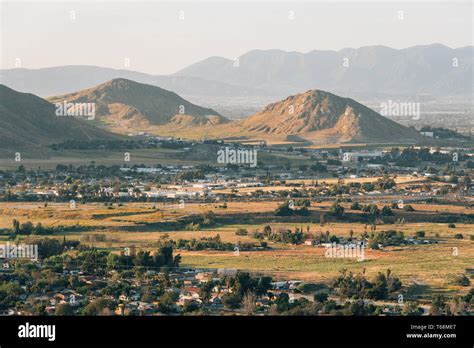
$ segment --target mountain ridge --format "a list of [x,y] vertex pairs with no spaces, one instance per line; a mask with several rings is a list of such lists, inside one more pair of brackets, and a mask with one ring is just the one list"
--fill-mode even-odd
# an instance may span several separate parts
[[308,91],[290,96],[282,100],[268,105],[259,112],[243,120],[230,124],[225,132],[230,133],[247,134],[248,137],[263,138],[278,137],[284,139],[297,138],[317,144],[326,143],[352,143],[357,142],[372,143],[376,142],[381,143],[392,142],[413,143],[422,139],[420,135],[413,129],[401,125],[383,116],[350,98],[344,98],[328,92],[319,90],[308,90]]
[[[234,61],[228,60],[226,64],[221,63],[217,66],[207,59],[195,63],[173,74],[179,76],[205,77],[209,79],[240,86],[251,86],[258,89],[264,89],[275,95],[286,95],[309,89],[318,89],[330,91],[337,94],[357,93],[361,95],[373,96],[386,94],[395,96],[402,95],[431,94],[436,96],[451,95],[472,95],[473,81],[467,77],[472,75],[473,67],[472,45],[454,49],[441,44],[431,44],[414,46],[402,49],[395,49],[384,46],[366,46],[359,48],[345,48],[338,51],[314,50],[304,53],[279,50],[252,50],[239,57],[238,67],[234,67]],[[453,59],[457,59],[456,67]]]
[[[112,79],[121,77],[171,90],[184,97],[199,96],[206,97],[212,106],[212,97],[261,96],[268,96],[280,98],[309,89],[317,89],[329,91],[336,94],[350,94],[359,98],[381,98],[410,97],[420,94],[438,96],[472,96],[474,88],[472,79],[474,46],[466,46],[455,48],[438,43],[419,45],[398,49],[381,45],[363,46],[359,48],[343,48],[339,50],[311,50],[307,52],[285,51],[280,49],[264,50],[258,49],[248,51],[240,56],[238,67],[234,67],[234,60],[217,56],[213,56],[194,63],[170,75],[156,75],[122,69],[115,69],[83,65],[75,65],[34,69],[12,69],[0,70],[0,82],[19,91],[28,92],[43,96],[50,96],[69,93],[92,87]],[[459,59],[459,66],[454,70],[452,59]],[[343,58],[348,58],[349,67],[343,67]]]
[[150,127],[171,124],[182,126],[205,126],[230,122],[227,119],[212,109],[204,108],[187,101],[174,92],[163,89],[159,87],[140,83],[124,78],[116,78],[91,88],[72,93],[48,98],[53,103],[63,102],[78,103],[95,103],[97,111],[97,120],[101,122],[101,125],[115,132],[122,133],[145,131]]
[[56,115],[56,106],[37,96],[30,93],[22,93],[0,84],[0,145],[5,148],[30,148],[39,147],[68,140],[106,140],[119,139],[122,137],[97,128],[84,119],[79,119],[75,117],[65,116],[61,117]]

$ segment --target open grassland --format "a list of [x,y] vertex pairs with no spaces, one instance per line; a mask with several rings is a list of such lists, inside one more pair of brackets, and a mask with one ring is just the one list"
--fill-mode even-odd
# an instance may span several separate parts
[[[356,272],[364,271],[370,276],[390,268],[415,295],[422,290],[424,295],[434,292],[465,292],[466,288],[451,285],[451,277],[464,273],[474,265],[474,241],[469,240],[474,233],[474,226],[470,224],[456,224],[456,228],[449,228],[447,223],[411,222],[403,224],[393,224],[377,225],[377,231],[392,229],[403,232],[407,236],[414,236],[417,231],[425,231],[425,239],[437,239],[439,244],[388,247],[382,250],[365,250],[365,260],[325,258],[325,248],[303,245],[299,246],[269,242],[270,250],[240,252],[238,256],[231,251],[180,251],[183,265],[201,268],[235,268],[273,275],[277,279],[296,279],[329,282],[344,268]],[[350,229],[357,238],[366,230],[370,231],[364,223],[351,223],[329,222],[321,226],[318,222],[290,222],[269,220],[264,223],[248,223],[239,221],[207,227],[197,231],[171,228],[164,230],[154,224],[167,221],[172,222],[180,218],[212,210],[216,215],[224,217],[235,214],[249,215],[253,212],[268,213],[274,210],[279,202],[228,202],[228,209],[217,208],[217,204],[203,203],[186,204],[183,210],[176,205],[153,203],[126,203],[122,206],[107,207],[102,204],[78,204],[75,210],[64,203],[49,203],[46,208],[43,203],[0,203],[0,228],[7,229],[11,227],[13,218],[23,222],[41,223],[44,227],[81,225],[82,231],[60,232],[48,237],[75,239],[91,244],[83,240],[85,235],[102,234],[106,236],[105,241],[91,243],[97,247],[118,252],[124,248],[133,246],[149,250],[156,249],[158,242],[168,239],[189,239],[215,236],[219,234],[223,242],[259,242],[251,236],[254,231],[262,231],[265,225],[270,225],[274,231],[299,227],[316,235],[327,231],[339,237],[348,237]],[[435,215],[439,212],[462,213],[472,213],[472,209],[461,206],[448,205],[414,204],[416,211]],[[330,202],[313,204],[311,211],[327,211]],[[250,233],[246,236],[237,236],[234,231],[242,227]],[[454,234],[463,234],[463,239],[455,239]],[[5,233],[0,238],[5,241],[9,236]]]
[[[203,213],[210,211],[219,216],[240,215],[250,217],[252,213],[271,213],[283,201],[259,201],[235,202],[229,201],[226,209],[217,203],[186,203],[185,208],[181,209],[178,203],[123,203],[122,207],[115,204],[111,208],[100,203],[81,204],[77,203],[75,209],[71,209],[68,203],[50,203],[46,206],[41,202],[26,203],[20,202],[0,203],[0,228],[10,228],[12,219],[24,221],[29,220],[36,224],[40,222],[46,226],[67,226],[76,225],[108,228],[126,226],[134,226],[141,223],[151,223],[163,221],[173,221],[181,217]],[[463,205],[450,205],[413,203],[416,212],[433,215],[441,213],[473,214],[474,209]],[[319,216],[318,212],[327,212],[332,202],[314,202],[310,208],[317,222]],[[355,212],[350,209],[350,203],[342,203],[347,212]],[[362,224],[346,224],[356,232],[358,225],[365,226]],[[269,215],[268,224],[272,224],[272,219]],[[386,202],[378,203],[380,209]],[[403,213],[394,209],[395,215]],[[293,226],[296,224],[290,221],[289,225]],[[311,216],[307,220],[311,222]],[[445,228],[447,224],[442,224]]]
[[[174,166],[183,165],[183,161],[189,166],[194,166],[206,164],[211,165],[217,165],[217,152],[221,147],[217,145],[201,144],[188,149],[186,148],[170,149],[161,147],[153,148],[144,148],[121,150],[66,150],[54,151],[49,148],[40,147],[36,148],[14,149],[0,149],[0,170],[13,170],[22,165],[26,168],[32,168],[53,169],[59,164],[79,166],[82,165],[89,165],[92,161],[97,165],[104,165],[108,166],[115,165],[125,165],[130,166],[143,164],[149,166],[153,166],[159,164],[165,166]],[[282,151],[272,152],[258,151],[258,160],[266,164],[289,164],[294,167],[302,164],[306,164],[310,157],[299,153]],[[21,162],[15,161],[16,153],[21,154]],[[130,161],[125,161],[125,152],[130,153]]]
[[[50,149],[41,148],[36,150],[25,149],[25,151],[17,150],[21,155],[21,162],[15,162],[15,152],[0,152],[0,170],[8,170],[15,169],[22,165],[28,168],[37,168],[50,169],[54,168],[59,164],[79,166],[82,165],[89,165],[92,161],[97,165],[104,165],[108,166],[115,165],[125,165],[132,166],[135,164],[155,165],[159,163],[162,165],[177,165],[182,164],[181,160],[177,158],[177,154],[182,153],[184,150],[166,149],[162,148],[150,149],[134,149],[119,151],[105,150],[76,150],[54,151]],[[192,158],[187,161],[188,165],[197,165],[210,162],[208,161],[193,160]],[[125,161],[124,152],[130,153],[130,161]]]

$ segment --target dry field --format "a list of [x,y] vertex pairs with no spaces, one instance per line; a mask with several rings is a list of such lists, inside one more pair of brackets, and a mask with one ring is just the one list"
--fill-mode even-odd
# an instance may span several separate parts
[[[296,246],[278,243],[269,243],[271,250],[242,252],[237,256],[232,252],[208,251],[180,251],[183,265],[205,268],[237,268],[259,273],[272,274],[275,278],[320,281],[330,281],[343,267],[358,273],[364,271],[370,276],[390,268],[406,285],[422,289],[425,294],[433,291],[452,292],[464,292],[469,289],[451,285],[451,276],[463,274],[474,265],[474,242],[468,239],[474,232],[473,224],[456,224],[456,228],[448,228],[447,224],[421,223],[378,225],[377,231],[392,229],[403,231],[406,236],[414,236],[416,231],[425,231],[427,239],[437,237],[439,244],[392,247],[381,250],[365,250],[365,260],[325,258],[325,248],[302,245]],[[164,238],[174,239],[188,239],[214,236],[219,234],[224,242],[258,242],[250,236],[256,230],[261,230],[268,223],[274,231],[281,228],[292,229],[297,226],[316,234],[327,232],[342,237],[347,237],[351,229],[356,237],[364,232],[365,225],[361,223],[327,223],[322,226],[318,223],[271,222],[255,224],[234,223],[207,228],[198,231],[174,230],[161,231],[157,229],[143,231],[136,227],[143,224],[175,220],[186,215],[203,213],[211,210],[217,215],[261,213],[274,210],[278,202],[228,202],[228,209],[216,208],[216,204],[189,204],[183,209],[174,206],[150,203],[127,203],[122,206],[115,205],[110,209],[101,204],[78,204],[76,209],[70,209],[68,204],[48,204],[47,208],[40,203],[0,203],[0,228],[10,228],[13,218],[22,222],[31,221],[35,224],[40,222],[45,226],[63,226],[80,225],[88,228],[83,232],[56,233],[52,238],[82,239],[85,234],[106,234],[106,242],[94,243],[97,247],[117,251],[130,246],[151,250],[156,249],[156,243]],[[413,204],[416,210],[434,214],[438,212],[473,213],[462,206]],[[238,236],[234,233],[239,227],[249,230],[249,236]],[[317,203],[311,210],[326,210],[330,203]],[[462,240],[453,238],[456,233],[464,234]],[[3,234],[2,239],[6,240],[7,236]]]

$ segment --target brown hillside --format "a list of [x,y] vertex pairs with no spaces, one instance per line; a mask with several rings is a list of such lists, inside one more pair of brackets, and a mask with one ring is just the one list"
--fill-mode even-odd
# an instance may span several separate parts
[[120,137],[95,127],[88,121],[83,118],[78,118],[69,116],[61,117],[55,115],[56,109],[54,105],[43,99],[32,94],[19,92],[0,84],[0,147],[5,148],[33,148],[51,144],[68,140],[76,140],[119,139]]
[[284,100],[269,105],[260,112],[232,125],[234,132],[260,134],[263,138],[271,136],[276,137],[287,137],[296,136],[315,143],[371,142],[413,142],[421,138],[415,130],[405,127],[348,98],[343,98],[327,92],[316,90],[311,90],[303,93],[289,97]]
[[158,87],[139,83],[119,77],[93,88],[69,94],[48,98],[52,102],[60,102],[65,101],[79,103],[83,102],[96,103],[96,110],[97,118],[108,128],[117,132],[124,133],[136,131],[147,131],[156,126],[168,125],[173,126],[210,126],[230,122],[212,109],[204,108],[191,103],[182,98],[177,94]]

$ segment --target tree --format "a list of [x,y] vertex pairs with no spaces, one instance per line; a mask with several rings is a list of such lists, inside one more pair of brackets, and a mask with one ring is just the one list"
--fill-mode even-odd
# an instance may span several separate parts
[[275,215],[278,216],[289,216],[294,215],[294,210],[289,207],[289,202],[286,202],[282,204],[275,210]]
[[256,297],[254,292],[248,291],[243,297],[242,303],[244,310],[247,314],[252,314],[254,311],[256,307]]
[[268,225],[266,225],[263,230],[263,233],[265,237],[269,237],[271,235],[272,231],[271,227]]
[[323,303],[327,301],[328,297],[328,295],[327,293],[319,292],[321,293],[316,293],[314,296],[314,301],[319,303]]
[[73,289],[77,287],[80,284],[79,281],[78,277],[74,275],[70,275],[68,279],[69,287]]
[[419,238],[424,238],[425,236],[425,231],[417,231],[415,234],[416,237]]
[[199,310],[200,306],[199,305],[196,301],[189,301],[185,303],[183,307],[183,311],[186,313],[194,312],[198,310]]
[[320,213],[320,226],[324,226],[325,222],[325,215],[324,213]]
[[450,183],[457,184],[459,180],[458,176],[455,175],[451,175],[448,180]]
[[18,220],[14,219],[12,221],[12,232],[15,234],[19,234],[20,232],[20,222]]
[[38,223],[34,229],[33,232],[34,234],[41,235],[46,234],[47,230],[45,229],[41,223]]
[[430,310],[430,315],[434,315],[437,316],[441,315],[446,314],[446,299],[443,295],[439,294],[435,294],[433,297]]
[[290,305],[289,302],[289,295],[286,293],[280,293],[277,298],[275,302],[278,312],[282,312],[288,310]]
[[392,293],[401,289],[402,285],[402,284],[399,278],[397,277],[393,277],[390,269],[387,269],[386,275],[388,291],[390,293]]
[[249,273],[239,272],[234,279],[234,288],[236,292],[241,298],[249,291],[253,291],[255,286],[255,280],[251,277]]
[[98,298],[89,303],[84,309],[83,311],[84,315],[89,316],[95,316],[102,315],[107,312],[110,311],[110,307],[112,306],[112,302],[106,299]]
[[383,300],[387,298],[388,296],[388,289],[386,276],[382,273],[379,272],[373,284],[373,288],[369,290],[369,297],[370,297],[376,300]]
[[204,219],[211,220],[209,221],[214,222],[216,218],[216,216],[214,212],[210,210],[208,211],[206,211],[204,215]]
[[344,213],[344,207],[343,207],[338,203],[340,202],[335,201],[331,207],[330,210],[330,214],[336,217],[342,217]]
[[364,206],[362,210],[365,212],[368,212],[370,215],[375,216],[379,215],[380,212],[376,204],[370,204],[366,206]]
[[74,311],[72,306],[68,303],[60,303],[56,308],[55,314],[58,316],[70,316],[74,315]]
[[32,222],[30,221],[24,222],[26,223],[21,224],[20,231],[21,234],[30,235],[34,230],[34,226]]
[[162,295],[159,301],[159,309],[161,312],[166,314],[171,313],[175,311],[175,304],[179,296],[177,293],[173,292],[167,292],[163,295]]
[[384,216],[393,216],[393,213],[389,206],[385,206],[382,208],[381,215]]
[[356,300],[358,301],[350,302],[347,307],[344,311],[347,315],[358,316],[363,316],[372,314],[375,310],[375,306],[371,304],[366,305],[363,300]]
[[222,297],[222,301],[223,301],[225,307],[231,309],[235,309],[240,308],[241,304],[241,297],[236,294],[230,293],[228,293]]
[[406,316],[418,316],[422,315],[424,311],[423,310],[422,308],[418,306],[416,302],[407,302],[404,307],[402,311],[402,314]]
[[55,255],[60,255],[63,251],[64,249],[61,242],[59,240],[55,239],[46,238],[44,239],[39,240],[35,243],[38,245],[38,251],[39,257],[44,259]]
[[248,235],[248,231],[246,229],[242,228],[238,228],[235,233],[236,235],[240,236],[244,236]]
[[354,233],[355,232],[351,229],[349,232],[349,239],[352,240]]
[[454,283],[455,285],[464,286],[470,286],[470,282],[469,278],[465,275],[459,275],[461,276],[456,276],[454,279]]
[[272,277],[266,276],[265,276],[258,279],[255,289],[255,293],[257,296],[261,296],[265,295],[268,291],[268,290],[272,288]]
[[212,281],[210,281],[203,284],[200,290],[200,295],[204,303],[207,303],[211,297],[212,293],[212,290],[216,284]]

